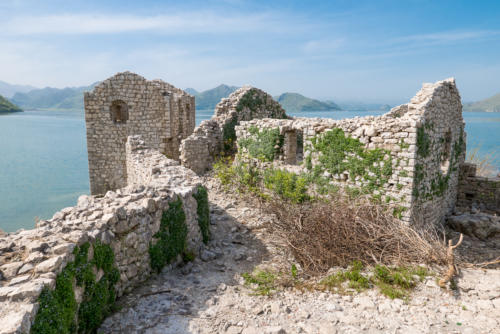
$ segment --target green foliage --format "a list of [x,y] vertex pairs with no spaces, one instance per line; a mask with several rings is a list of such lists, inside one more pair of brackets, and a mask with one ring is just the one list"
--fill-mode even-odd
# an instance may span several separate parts
[[[114,254],[110,246],[102,243],[98,240],[93,244],[94,260],[88,261],[88,252],[91,246],[88,242],[74,249],[75,260],[69,263],[56,278],[56,286],[54,290],[44,288],[39,298],[40,307],[31,330],[32,333],[76,333],[94,333],[105,317],[110,314],[116,298],[114,285],[118,282],[120,277],[119,272],[114,263]],[[79,307],[76,302],[73,287],[74,283],[84,289],[82,302]],[[94,268],[103,270],[103,277],[97,282],[94,274]],[[76,324],[76,314],[78,314],[78,324]]]
[[348,282],[347,286],[359,292],[372,287],[378,287],[381,293],[392,299],[398,298],[403,299],[407,299],[412,289],[416,287],[418,283],[424,280],[424,278],[430,274],[425,267],[389,267],[381,265],[377,265],[371,269],[372,273],[371,275],[367,272],[364,274],[362,273],[363,267],[360,262],[356,261],[351,266],[349,270],[340,271],[327,277],[320,281],[320,287],[329,290],[344,292],[344,282]]
[[430,154],[431,144],[432,144],[431,140],[426,132],[426,128],[427,129],[433,128],[431,123],[427,123],[422,126],[418,128],[417,129],[417,154],[424,158],[428,156]]
[[164,211],[162,217],[159,231],[153,236],[158,239],[156,245],[150,245],[149,251],[151,262],[151,267],[158,272],[167,264],[175,260],[177,256],[185,251],[187,240],[188,229],[185,222],[186,216],[182,206],[182,201],[180,198],[170,203],[168,210]]
[[50,290],[48,287],[44,287],[38,299],[39,305],[39,309],[32,327],[31,328],[31,333],[50,334],[67,333],[71,333],[75,332],[76,325],[75,318],[77,306],[73,289],[74,265],[71,263],[66,266],[56,279],[56,286],[54,290]]
[[407,208],[401,206],[397,206],[393,208],[393,216],[399,219],[401,219],[403,215],[404,212],[407,211]]
[[320,281],[320,286],[329,290],[333,290],[336,289],[340,291],[343,291],[342,283],[348,282],[348,287],[355,290],[359,292],[370,288],[370,280],[360,272],[363,268],[361,261],[354,261],[351,265],[349,270],[341,271],[334,274],[328,276]]
[[0,94],[0,112],[18,112],[23,110],[2,96]]
[[392,159],[390,151],[378,148],[370,150],[365,148],[363,144],[357,139],[346,136],[342,129],[336,128],[316,137],[312,140],[313,149],[320,153],[319,158],[319,164],[314,167],[314,173],[318,175],[326,171],[332,174],[341,174],[348,170],[351,179],[359,176],[367,182],[366,188],[372,192],[378,189],[387,182],[392,174]]
[[213,169],[215,173],[215,175],[220,181],[223,186],[227,188],[235,182],[236,182],[236,174],[235,170],[232,165],[232,161],[228,158],[221,158],[213,165]]
[[233,154],[235,150],[236,134],[235,128],[238,123],[238,120],[237,115],[233,115],[231,119],[223,126],[223,148],[225,155],[229,155]]
[[253,126],[248,129],[252,136],[248,138],[242,139],[239,142],[240,147],[247,149],[248,153],[251,157],[259,159],[263,161],[273,161],[277,156],[281,150],[284,142],[284,136],[280,135],[279,128],[271,129],[265,129],[259,130],[257,127]]
[[310,198],[307,194],[307,187],[308,183],[307,179],[294,173],[279,169],[268,169],[264,171],[264,183],[265,187],[283,198],[291,201],[295,203],[300,203],[305,201]]
[[211,237],[210,230],[210,215],[208,198],[208,194],[206,188],[202,186],[198,186],[197,193],[193,194],[193,196],[197,202],[197,208],[198,222],[202,236],[203,243],[207,244]]
[[408,299],[411,290],[415,288],[418,282],[423,280],[429,274],[426,268],[422,267],[388,267],[381,265],[376,265],[373,271],[374,274],[372,278],[373,283],[380,289],[381,293],[392,299],[398,298],[403,299]]
[[241,97],[237,106],[236,109],[239,112],[243,111],[245,107],[246,108],[250,109],[251,112],[262,107],[265,103],[265,101],[258,95],[258,91],[257,90],[252,88],[245,94]]
[[291,269],[291,275],[293,279],[297,279],[298,275],[298,270],[296,265],[294,264],[292,264]]
[[253,290],[256,295],[265,295],[267,296],[272,294],[276,289],[276,278],[277,278],[275,274],[269,271],[257,270],[252,273],[243,273],[242,276],[245,281],[245,285],[252,286]]

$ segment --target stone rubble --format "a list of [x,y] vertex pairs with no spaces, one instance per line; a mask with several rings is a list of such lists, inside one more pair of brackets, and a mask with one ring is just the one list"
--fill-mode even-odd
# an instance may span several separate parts
[[259,212],[236,195],[231,196],[224,192],[217,181],[208,176],[203,179],[209,191],[214,238],[207,249],[211,256],[197,259],[188,265],[165,271],[151,279],[138,290],[120,300],[121,310],[107,319],[100,328],[100,333],[213,333],[235,333],[239,334],[264,333],[439,333],[496,333],[500,327],[500,269],[462,269],[458,281],[458,290],[452,292],[438,288],[435,277],[431,276],[417,287],[408,303],[398,299],[392,300],[373,290],[353,295],[342,295],[317,291],[300,291],[288,288],[270,297],[252,295],[252,291],[242,283],[241,273],[250,272],[258,265],[266,265],[272,268],[285,260],[285,247],[267,229],[267,224],[272,218]]

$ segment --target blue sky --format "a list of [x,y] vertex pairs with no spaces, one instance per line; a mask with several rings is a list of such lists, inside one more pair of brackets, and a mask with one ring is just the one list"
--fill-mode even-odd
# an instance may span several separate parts
[[211,88],[221,83],[236,85],[251,84],[274,94],[291,91],[322,99],[349,100],[395,103],[403,102],[415,94],[423,82],[432,82],[452,76],[456,78],[464,101],[483,99],[500,92],[500,1],[404,1],[249,1],[237,0],[215,1],[137,1],[0,0],[0,79],[10,83],[57,87],[86,85],[106,78],[119,71],[131,70],[151,79],[160,78],[181,88],[192,87],[199,90]]

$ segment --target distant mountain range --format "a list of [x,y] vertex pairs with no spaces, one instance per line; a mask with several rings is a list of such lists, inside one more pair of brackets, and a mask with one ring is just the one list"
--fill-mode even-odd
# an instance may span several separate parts
[[25,109],[38,109],[83,110],[84,106],[83,101],[83,92],[86,91],[92,90],[97,83],[87,86],[61,89],[48,87],[41,89],[35,89],[25,93],[16,93],[11,99],[11,101]]
[[200,92],[192,88],[186,88],[185,91],[191,95],[195,96],[196,109],[201,110],[213,110],[218,102],[223,98],[228,97],[232,93],[238,89],[239,87],[221,84],[215,88]]
[[2,96],[0,94],[0,113],[5,112],[18,112],[22,111],[22,109],[12,103]]
[[300,94],[296,93],[283,93],[276,99],[282,106],[287,112],[297,112],[318,111],[341,110],[341,109],[338,105],[331,101],[324,102],[306,97]]
[[15,93],[19,92],[23,93],[28,92],[34,89],[36,89],[37,88],[32,86],[26,85],[16,85],[10,84],[6,82],[0,81],[0,95],[1,95],[7,98],[11,98]]
[[[0,81],[0,95],[2,91],[12,92],[12,90],[20,89],[13,96],[10,101],[26,110],[32,109],[61,110],[83,110],[83,92],[88,91],[93,89],[97,83],[87,86],[58,89],[49,87],[41,89],[35,89],[31,86],[10,85]],[[289,112],[327,111],[350,110],[354,111],[385,110],[390,110],[391,106],[384,104],[370,104],[355,102],[336,103],[332,101],[322,101],[306,97],[297,93],[284,93],[274,98]],[[215,88],[200,92],[192,88],[187,88],[184,90],[195,97],[197,110],[213,110],[218,102],[223,98],[227,97],[240,87],[221,84]]]
[[491,97],[477,102],[471,103],[467,103],[463,105],[463,110],[467,112],[472,111],[496,112],[500,112],[500,93]]

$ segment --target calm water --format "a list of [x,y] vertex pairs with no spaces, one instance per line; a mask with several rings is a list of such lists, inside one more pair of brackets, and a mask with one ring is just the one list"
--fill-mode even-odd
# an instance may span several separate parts
[[[7,231],[14,231],[20,228],[33,228],[35,216],[44,219],[49,218],[57,211],[65,207],[75,205],[78,196],[89,193],[88,169],[84,118],[82,112],[64,112],[26,111],[28,112],[0,115],[0,229]],[[468,148],[480,146],[482,152],[496,152],[500,155],[500,113],[476,113],[465,113]],[[331,118],[338,119],[357,116],[378,115],[384,113],[379,111],[365,112],[322,112],[290,113],[294,116]],[[197,126],[202,120],[209,119],[212,115],[213,111],[202,110],[197,112]],[[500,156],[497,155],[496,165],[500,168]]]

